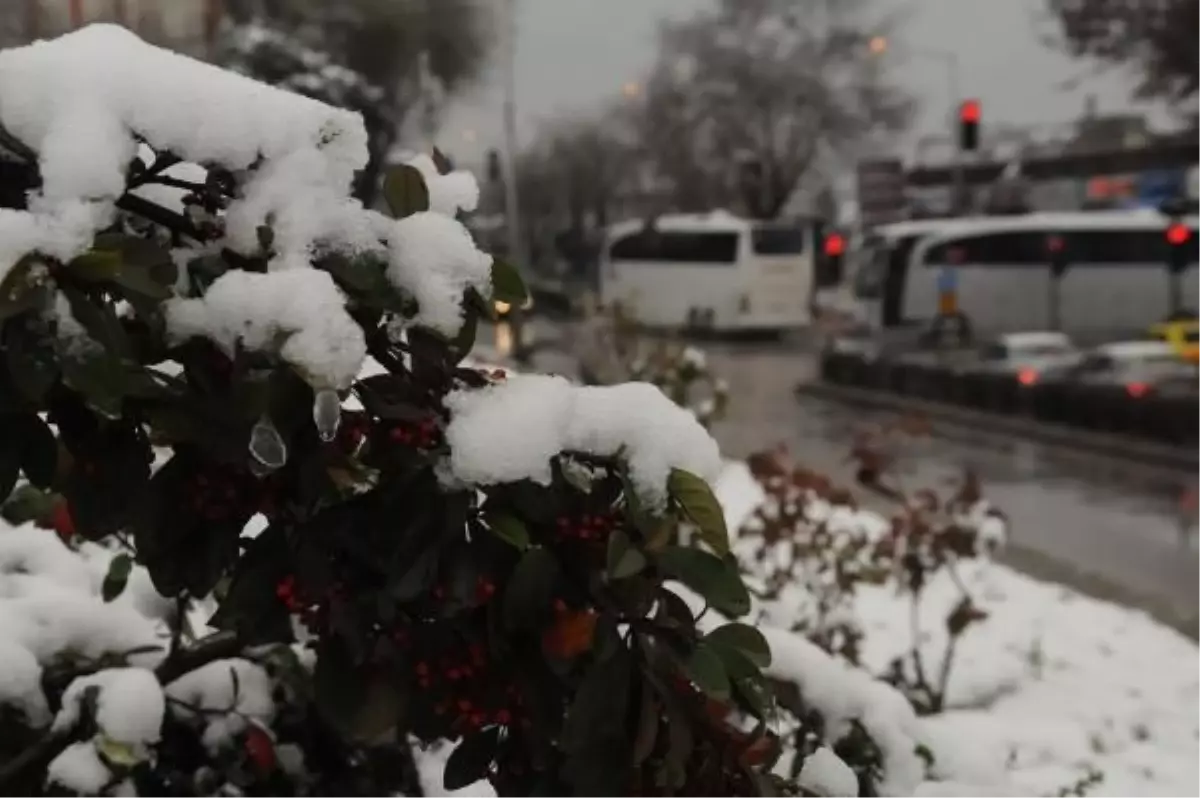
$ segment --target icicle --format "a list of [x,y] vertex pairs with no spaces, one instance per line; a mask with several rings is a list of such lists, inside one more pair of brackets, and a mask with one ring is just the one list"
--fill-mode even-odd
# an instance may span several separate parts
[[330,442],[336,437],[341,421],[341,405],[337,392],[331,389],[323,389],[316,392],[313,410],[313,419],[321,439],[326,442]]
[[288,452],[286,445],[270,418],[264,415],[254,426],[251,432],[249,450],[252,460],[269,470],[276,470],[286,465]]
[[268,476],[273,473],[275,469],[270,468],[264,465],[253,456],[249,460],[249,472],[255,477],[261,479]]

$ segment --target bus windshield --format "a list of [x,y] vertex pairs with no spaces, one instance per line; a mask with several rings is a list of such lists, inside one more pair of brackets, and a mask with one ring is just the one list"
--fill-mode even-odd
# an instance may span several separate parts
[[803,227],[761,226],[754,229],[751,236],[753,251],[758,255],[789,255],[800,254],[805,251],[805,232]]

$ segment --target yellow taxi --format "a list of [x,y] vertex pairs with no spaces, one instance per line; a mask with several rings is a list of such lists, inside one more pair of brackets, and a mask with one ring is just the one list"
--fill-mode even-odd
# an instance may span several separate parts
[[1162,322],[1151,327],[1149,331],[1152,337],[1170,343],[1185,360],[1195,364],[1200,363],[1200,320],[1189,318]]

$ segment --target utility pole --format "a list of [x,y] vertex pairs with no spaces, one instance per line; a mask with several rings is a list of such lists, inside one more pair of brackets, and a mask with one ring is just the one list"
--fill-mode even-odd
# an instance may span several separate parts
[[[506,223],[509,261],[527,276],[529,266],[524,247],[524,238],[521,231],[516,167],[518,147],[516,94],[517,90],[516,67],[516,56],[518,31],[517,0],[504,0],[503,12],[505,16],[503,129],[504,133],[504,159],[505,219]],[[522,308],[513,306],[509,314],[514,354],[519,360],[523,354],[522,321]]]

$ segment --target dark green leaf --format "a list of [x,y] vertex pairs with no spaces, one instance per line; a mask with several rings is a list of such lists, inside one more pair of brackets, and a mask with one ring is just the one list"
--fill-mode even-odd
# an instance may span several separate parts
[[698,593],[717,610],[730,617],[739,617],[750,610],[750,598],[735,565],[704,551],[675,546],[665,549],[657,555],[658,564],[667,575],[677,579]]
[[491,272],[492,296],[493,301],[503,302],[516,307],[521,307],[529,298],[528,291],[518,269],[509,262],[494,258]]
[[105,418],[116,419],[121,417],[124,398],[130,387],[130,373],[119,361],[104,352],[93,352],[77,357],[66,357],[61,361],[64,383],[82,395],[91,409]]
[[27,522],[41,520],[50,516],[58,502],[63,500],[58,495],[45,492],[29,484],[25,484],[16,489],[0,509],[0,515],[12,525],[16,526]]
[[632,763],[634,767],[640,766],[652,753],[658,737],[658,731],[660,723],[660,713],[659,706],[653,691],[648,684],[644,684],[642,690],[642,698],[638,721],[637,729],[634,741]]
[[50,428],[39,416],[31,414],[24,417],[21,423],[21,466],[26,476],[33,485],[40,488],[48,488],[52,486],[57,475],[58,457],[58,442]]
[[668,728],[668,746],[658,778],[659,784],[675,790],[681,787],[687,776],[686,764],[694,748],[694,737],[690,718],[678,699],[671,690],[659,688],[658,692],[664,703]]
[[545,548],[530,548],[519,561],[510,578],[504,595],[504,609],[506,623],[510,629],[526,629],[534,625],[547,614],[560,572],[557,560],[551,551]]
[[504,514],[487,515],[485,520],[491,532],[498,538],[518,549],[524,551],[530,547],[530,538],[528,530],[523,522],[512,516]]
[[120,270],[122,261],[121,255],[118,251],[101,249],[93,249],[73,259],[67,264],[67,269],[70,275],[84,282],[102,282],[112,280]]
[[419,170],[407,163],[390,167],[385,174],[383,190],[386,201],[394,217],[399,219],[429,210],[429,193],[424,178]]
[[4,433],[0,442],[0,501],[6,500],[12,492],[19,475],[21,455],[20,438],[18,432],[10,422],[0,425],[0,430]]
[[410,303],[393,285],[386,275],[386,264],[376,256],[366,255],[350,258],[339,255],[332,255],[321,259],[318,265],[328,271],[343,290],[365,307],[394,312],[411,312]]
[[[255,509],[244,502],[233,504],[213,518],[202,518],[200,513],[214,508],[194,505],[189,490],[197,468],[194,457],[177,453],[168,463],[158,470],[141,497],[128,495],[131,489],[137,490],[139,473],[132,471],[127,475],[110,465],[116,477],[101,477],[101,471],[79,475],[74,468],[67,485],[77,526],[90,532],[105,532],[124,521],[132,504],[137,510],[130,519],[140,562],[146,567],[157,590],[161,595],[172,596],[185,590],[193,596],[207,596],[238,558],[238,538]],[[127,479],[131,487],[113,486],[111,479]],[[115,497],[96,496],[102,487]],[[111,506],[124,497],[124,503]]]
[[622,580],[637,574],[643,570],[647,563],[646,557],[633,544],[627,535],[622,530],[615,530],[609,537],[607,552],[607,569],[610,580]]
[[688,676],[705,694],[718,699],[728,699],[730,695],[730,685],[729,678],[721,659],[714,650],[704,643],[699,643],[683,666]]
[[313,684],[317,709],[335,727],[348,735],[367,697],[367,690],[361,669],[357,666],[346,645],[339,637],[328,635],[322,637],[317,649],[317,660],[313,675]]
[[460,790],[483,779],[496,754],[499,742],[499,727],[491,727],[466,736],[450,755],[444,769],[443,785],[446,790]]
[[701,538],[718,554],[723,556],[729,552],[729,537],[723,510],[707,482],[695,475],[680,469],[673,469],[668,482],[668,489],[671,496],[680,506],[688,519],[698,528]]
[[102,346],[106,354],[113,358],[126,359],[131,356],[132,347],[112,307],[106,302],[94,300],[66,283],[60,287],[69,304],[72,315],[94,341]]
[[717,649],[731,649],[739,652],[761,669],[771,664],[771,650],[766,640],[758,630],[748,625],[737,623],[729,623],[718,628],[704,638],[707,643]]
[[37,330],[20,320],[13,320],[5,325],[5,359],[14,384],[28,402],[39,405],[59,375],[59,367],[52,337]]
[[276,587],[288,574],[290,555],[286,536],[278,526],[270,526],[253,539],[240,559],[217,612],[208,622],[213,627],[237,632],[239,638],[249,645],[291,641],[293,636],[289,612],[276,593]]
[[[735,677],[731,668],[731,657],[740,657],[740,654],[734,654],[722,660],[730,673],[735,702],[745,712],[751,716],[761,720],[767,718],[771,712],[772,695],[764,680],[761,676],[756,678],[739,678]],[[751,668],[755,667],[749,661],[742,659],[743,665]]]
[[124,590],[133,566],[133,559],[127,554],[119,554],[111,560],[108,571],[102,584],[102,597],[105,602],[111,602],[121,594]]
[[582,681],[568,712],[561,738],[562,747],[568,751],[587,751],[595,741],[617,734],[624,735],[627,715],[633,665],[627,649],[621,648],[610,657],[595,662]]
[[45,269],[43,262],[35,256],[27,255],[20,259],[8,272],[0,283],[0,321],[4,320],[41,307],[48,301],[49,295],[44,285],[33,282],[30,273],[35,265]]

